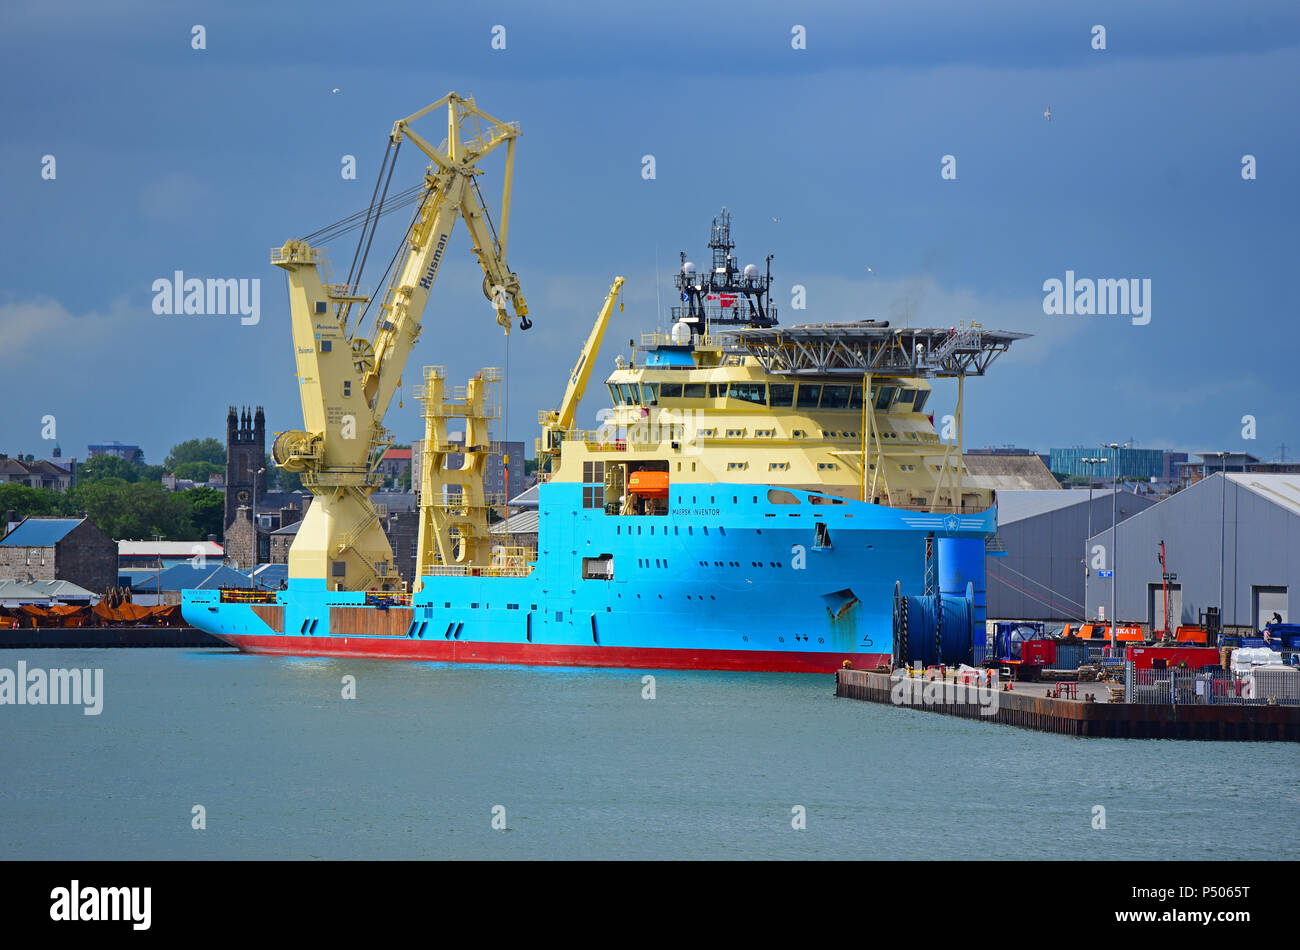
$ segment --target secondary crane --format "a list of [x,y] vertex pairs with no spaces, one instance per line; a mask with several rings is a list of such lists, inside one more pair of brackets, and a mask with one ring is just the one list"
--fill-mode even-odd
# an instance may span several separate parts
[[615,303],[625,281],[622,276],[617,276],[613,283],[569,378],[559,410],[545,410],[538,413],[543,435],[537,441],[538,472],[541,476],[550,473],[559,455],[562,442],[572,426],[577,408],[584,394]]
[[[508,301],[522,330],[531,326],[518,279],[506,262],[514,152],[519,130],[517,123],[505,123],[478,109],[473,100],[453,93],[394,124],[371,204],[346,284],[327,284],[320,275],[320,252],[304,240],[291,240],[271,252],[271,261],[288,272],[291,319],[305,429],[280,433],[273,444],[273,459],[284,469],[301,473],[304,486],[315,495],[289,553],[289,577],[294,581],[313,580],[332,590],[398,589],[401,583],[371,495],[383,480],[376,467],[393,438],[382,422],[408,357],[420,333],[422,315],[457,216],[463,217],[484,275],[484,292],[495,308],[497,321],[508,334],[513,321],[506,308]],[[430,161],[422,186],[407,194],[419,204],[394,263],[405,248],[404,260],[392,278],[371,330],[361,332],[368,306],[350,327],[351,309],[370,302],[351,281],[361,275],[402,142],[411,141]],[[494,228],[477,185],[478,161],[505,143],[506,163],[499,231]],[[435,149],[411,125],[444,105],[447,109],[447,139]]]

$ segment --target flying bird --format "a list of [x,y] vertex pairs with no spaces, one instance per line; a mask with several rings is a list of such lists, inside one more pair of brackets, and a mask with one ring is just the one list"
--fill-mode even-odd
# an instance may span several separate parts
[[866,268],[868,272],[874,275],[874,270],[869,266],[866,267]]
[[1049,106],[1044,113],[1045,120],[1051,121],[1052,117],[1052,114]]
[[341,90],[338,88],[334,88],[332,91],[333,94],[339,94]]
[[778,223],[781,221],[781,217],[772,217],[773,222]]

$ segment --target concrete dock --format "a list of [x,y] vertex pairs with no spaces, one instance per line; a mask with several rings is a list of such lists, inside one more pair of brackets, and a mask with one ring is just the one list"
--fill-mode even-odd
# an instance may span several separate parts
[[[1086,737],[1300,741],[1300,706],[1254,704],[1246,705],[1187,705],[1110,703],[1107,684],[1087,683],[1078,685],[1078,699],[1056,698],[1046,695],[1054,684],[1014,684],[1012,691],[997,690],[995,700],[986,691],[981,699],[967,691],[965,695],[928,702],[921,701],[895,702],[895,684],[888,673],[844,669],[837,671],[835,696],[891,705],[904,705],[922,712],[949,715],[1053,733]],[[1094,693],[1096,700],[1089,703],[1083,696]]]

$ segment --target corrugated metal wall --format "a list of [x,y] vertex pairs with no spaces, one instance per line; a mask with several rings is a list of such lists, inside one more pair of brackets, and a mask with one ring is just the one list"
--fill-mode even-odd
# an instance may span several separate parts
[[[1182,623],[1195,623],[1201,609],[1222,605],[1224,625],[1257,625],[1253,612],[1257,587],[1287,587],[1288,620],[1295,623],[1300,614],[1300,515],[1221,475],[1214,475],[1193,485],[1118,527],[1117,608],[1121,620],[1150,622],[1149,584],[1160,584],[1160,568],[1156,557],[1160,540],[1165,540],[1168,570],[1177,574],[1182,596]],[[1093,576],[1088,584],[1088,604],[1093,612],[1102,603],[1110,613],[1111,581]],[[1091,543],[1110,545],[1109,533],[1096,536]]]
[[[987,616],[991,619],[1027,619],[1064,622],[1084,617],[1084,589],[1083,560],[1089,523],[1087,493],[1081,490],[1079,503],[1000,526],[999,537],[1007,552],[1007,557],[987,557]],[[1094,532],[1110,527],[1112,516],[1111,494],[1097,492],[1092,503],[1092,527]],[[1115,506],[1120,522],[1153,506],[1153,500],[1143,496],[1119,494]]]

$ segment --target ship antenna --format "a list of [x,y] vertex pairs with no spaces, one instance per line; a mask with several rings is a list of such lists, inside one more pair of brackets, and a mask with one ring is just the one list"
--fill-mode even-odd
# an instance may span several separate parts
[[656,291],[656,327],[657,331],[662,331],[663,316],[661,298],[660,275],[660,268],[657,244],[655,249],[656,275],[655,283]]

